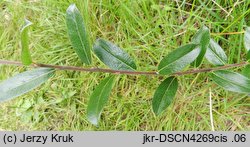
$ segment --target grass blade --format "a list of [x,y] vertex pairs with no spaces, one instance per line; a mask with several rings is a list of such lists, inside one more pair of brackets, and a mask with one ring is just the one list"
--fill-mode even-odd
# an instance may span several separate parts
[[241,93],[250,93],[250,79],[245,76],[238,73],[236,73],[231,71],[223,70],[219,70],[221,71],[216,71],[211,74],[211,77],[214,82],[223,88],[229,91]]
[[200,48],[195,44],[188,44],[178,48],[172,52],[162,59],[158,67],[159,73],[165,75],[173,73],[181,70],[194,61],[198,56],[200,52]]
[[250,49],[247,53],[247,59],[249,62],[250,58]]
[[112,69],[117,70],[136,70],[136,65],[132,58],[125,52],[120,48],[110,42],[106,41],[102,39],[98,39],[95,44],[94,47],[94,51],[98,58],[106,65]]
[[165,79],[159,86],[155,92],[153,99],[152,106],[153,106],[153,110],[156,115],[158,115],[164,111],[172,102],[174,98],[177,91],[178,85],[178,83],[177,78],[173,77],[168,77],[170,78]]
[[0,83],[0,102],[12,99],[28,92],[32,90],[48,80],[53,74],[55,70],[50,68],[38,68],[33,70],[24,72],[16,75]]
[[82,62],[89,65],[92,61],[91,60],[90,45],[88,35],[85,27],[84,22],[79,10],[77,8],[75,4],[73,4],[69,6],[66,13],[66,20],[68,31],[69,37],[71,41],[72,45]]
[[227,63],[227,59],[228,60],[226,55],[224,51],[220,46],[218,43],[217,43],[212,39],[210,39],[210,42],[206,52],[205,57],[208,61],[214,65],[219,66],[225,65]]
[[24,65],[30,65],[32,62],[32,60],[29,49],[29,43],[28,30],[29,26],[33,25],[32,24],[29,20],[25,19],[25,23],[21,30],[21,43],[22,49],[21,56],[21,60]]
[[106,78],[105,78],[96,88],[93,92],[88,103],[87,112],[87,117],[90,122],[94,125],[97,125],[100,117],[101,111],[102,113],[103,108],[107,102],[113,86],[114,80],[114,76],[110,76]]
[[194,36],[192,42],[196,44],[199,44],[201,49],[200,53],[196,60],[191,64],[196,67],[200,66],[200,65],[202,62],[207,50],[210,40],[210,34],[209,29],[205,26],[203,26]]

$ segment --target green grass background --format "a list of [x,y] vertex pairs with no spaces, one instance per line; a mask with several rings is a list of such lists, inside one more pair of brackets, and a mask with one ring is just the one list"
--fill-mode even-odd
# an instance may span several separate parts
[[[222,35],[218,33],[235,32],[242,32],[246,26],[250,24],[250,0],[185,0],[181,1],[177,0],[77,0],[0,0],[0,59],[20,61],[20,29],[24,22],[24,17],[34,23],[30,31],[30,45],[32,57],[35,62],[62,65],[83,66],[71,46],[67,33],[65,18],[66,9],[72,3],[76,3],[84,18],[92,43],[100,37],[113,42],[124,49],[135,59],[140,71],[155,71],[161,59],[176,48],[189,42],[196,31],[203,25],[208,26],[214,39],[222,46],[229,58],[229,63],[245,61],[245,50],[243,44],[243,34]],[[250,130],[249,108],[250,96],[225,91],[210,80],[208,74],[198,74],[179,77],[179,88],[173,104],[161,115],[156,118],[152,111],[151,102],[155,90],[164,78],[151,76],[128,76],[124,75],[118,76],[109,101],[102,114],[99,127],[92,126],[86,119],[87,102],[94,88],[108,74],[94,73],[84,73],[68,71],[58,71],[50,81],[29,93],[9,102],[0,103],[0,130],[211,130],[209,114],[209,89],[211,89],[213,104],[213,113],[215,130]],[[31,68],[0,65],[0,81]],[[94,59],[93,67],[107,67],[93,55]],[[208,62],[204,61],[202,67],[210,67]]]

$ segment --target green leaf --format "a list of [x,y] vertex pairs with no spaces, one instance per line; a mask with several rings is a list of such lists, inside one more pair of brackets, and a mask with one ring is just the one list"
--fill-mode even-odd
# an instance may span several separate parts
[[230,71],[224,70],[219,70],[221,71],[216,71],[212,73],[211,72],[211,77],[214,82],[225,89],[229,91],[237,92],[242,93],[250,93],[250,79],[249,79],[245,76],[241,74]]
[[217,43],[212,39],[210,39],[210,43],[208,48],[207,49],[205,56],[208,61],[214,65],[219,66],[225,65],[227,62],[227,57],[224,51],[220,46],[218,43]]
[[250,27],[247,27],[245,31],[244,38],[244,44],[247,52],[249,52],[250,50]]
[[49,79],[53,74],[55,70],[50,68],[38,68],[33,70],[24,72],[16,75],[0,83],[0,102],[12,99],[26,93],[32,90],[40,85]]
[[168,77],[170,78],[165,79],[159,86],[155,92],[153,99],[152,106],[153,106],[153,110],[156,115],[158,115],[168,107],[172,102],[174,98],[177,91],[178,85],[178,83],[177,78],[173,77]]
[[21,30],[21,43],[22,49],[21,56],[21,60],[24,65],[30,65],[32,62],[32,60],[29,49],[29,43],[28,30],[29,26],[33,25],[32,24],[29,20],[25,19],[25,23]]
[[102,39],[98,39],[95,43],[94,47],[94,51],[98,58],[106,65],[112,69],[117,70],[134,70],[136,69],[136,65],[132,58],[125,52],[120,48],[110,42],[106,41]]
[[201,64],[206,53],[206,51],[208,47],[210,40],[210,34],[209,29],[205,26],[203,26],[194,36],[192,40],[193,43],[195,44],[199,44],[201,49],[200,53],[196,60],[191,64],[196,67],[200,66],[200,64]]
[[246,65],[242,71],[242,74],[250,79],[250,65]]
[[88,103],[87,112],[87,117],[90,122],[94,125],[97,125],[103,108],[107,102],[113,86],[114,80],[114,76],[109,76],[100,82],[100,83],[93,92]]
[[195,44],[188,44],[178,48],[172,52],[162,59],[158,67],[159,73],[165,75],[180,71],[195,60],[198,56],[200,52],[200,48]]
[[247,53],[247,60],[250,60],[250,49]]
[[85,27],[84,22],[79,10],[77,8],[75,4],[71,4],[68,8],[66,14],[66,20],[68,31],[69,37],[71,41],[72,45],[76,52],[79,57],[83,63],[88,64],[88,65],[91,64],[91,58],[90,45],[88,35]]

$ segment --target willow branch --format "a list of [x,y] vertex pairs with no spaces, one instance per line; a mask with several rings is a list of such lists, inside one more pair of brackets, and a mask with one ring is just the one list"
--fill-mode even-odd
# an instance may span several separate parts
[[[133,71],[117,70],[101,68],[87,68],[72,66],[63,66],[46,64],[34,63],[29,66],[34,67],[42,67],[53,68],[59,70],[67,70],[85,72],[96,72],[109,73],[116,74],[135,75],[155,75],[155,76],[159,75],[159,73],[155,71]],[[200,73],[209,72],[220,70],[228,69],[238,67],[244,66],[250,63],[247,62],[241,62],[243,63],[230,64],[222,66],[212,68],[194,69],[180,72],[176,72],[170,75],[180,76],[184,75]],[[25,66],[20,62],[16,61],[0,60],[0,64],[5,65],[10,65],[21,66]]]

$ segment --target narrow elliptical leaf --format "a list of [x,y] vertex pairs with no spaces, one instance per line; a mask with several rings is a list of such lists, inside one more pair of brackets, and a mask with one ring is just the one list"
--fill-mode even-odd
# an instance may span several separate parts
[[229,91],[241,93],[250,93],[250,79],[245,76],[241,74],[230,71],[224,70],[219,70],[221,71],[216,71],[212,73],[211,72],[211,77],[214,82],[225,89]]
[[200,66],[200,64],[201,64],[206,53],[206,51],[208,47],[210,40],[210,34],[209,29],[205,26],[203,26],[194,36],[192,40],[193,43],[201,45],[200,46],[201,50],[199,55],[196,59],[196,60],[191,64],[196,67]]
[[247,60],[250,60],[250,27],[247,27],[244,35],[244,43],[246,50],[247,56]]
[[127,53],[117,46],[108,41],[106,41],[102,39],[98,39],[95,43],[94,48],[93,48],[95,53],[100,60],[106,65],[112,69],[117,70],[136,70],[136,65],[132,58]]
[[100,117],[101,113],[103,109],[103,108],[107,102],[113,86],[114,80],[114,76],[110,76],[101,81],[100,83],[93,92],[88,103],[87,112],[87,117],[90,122],[94,125],[98,125],[98,121]]
[[92,62],[91,59],[90,45],[88,35],[85,26],[84,21],[80,13],[75,4],[71,4],[68,8],[66,14],[66,20],[68,31],[69,37],[71,41],[72,45],[82,62],[89,65]]
[[165,75],[180,71],[195,60],[198,56],[200,52],[200,48],[195,44],[188,44],[178,48],[172,52],[162,59],[158,67],[159,73]]
[[245,31],[244,38],[244,43],[247,53],[250,49],[250,27],[247,27]]
[[227,62],[227,57],[224,51],[220,46],[218,43],[217,43],[212,39],[210,39],[210,42],[206,52],[205,57],[209,62],[216,66],[221,66],[226,64]]
[[172,102],[174,98],[177,91],[178,86],[178,82],[176,77],[170,77],[166,79],[159,85],[159,86],[155,92],[153,99],[152,106],[153,106],[153,110],[156,115],[158,115],[164,111]]
[[29,43],[28,30],[29,26],[33,25],[32,24],[29,20],[25,19],[25,23],[21,30],[21,44],[22,48],[21,55],[21,60],[24,65],[30,65],[32,62],[32,60],[29,49]]
[[48,80],[53,74],[55,70],[50,68],[38,68],[33,70],[24,72],[16,75],[0,83],[0,102],[12,99],[26,93],[32,90]]

